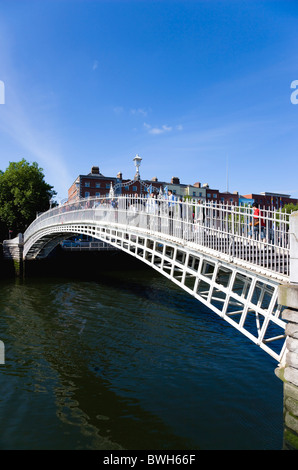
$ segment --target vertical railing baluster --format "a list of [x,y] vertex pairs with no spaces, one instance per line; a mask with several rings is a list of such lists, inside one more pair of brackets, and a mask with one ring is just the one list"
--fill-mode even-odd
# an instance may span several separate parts
[[[200,205],[196,200],[190,199],[182,202],[178,201],[174,215],[173,226],[174,230],[173,236],[186,242],[191,241],[196,243],[198,247],[202,246],[224,253],[228,253],[232,256],[267,269],[273,272],[289,275],[289,215],[279,210],[267,207],[261,207],[261,217],[264,221],[265,236],[263,239],[261,227],[256,235],[249,223],[252,219],[252,209],[248,207],[204,200]],[[24,237],[25,242],[38,231],[50,225],[86,221],[91,220],[94,224],[103,221],[114,225],[121,224],[131,227],[136,227],[147,230],[147,216],[146,207],[148,201],[144,196],[124,195],[83,199],[51,209],[45,213],[39,214],[25,232]],[[168,200],[164,199],[158,199],[154,213],[150,214],[150,231],[168,236],[170,232]],[[134,217],[130,216],[133,205],[135,212]]]

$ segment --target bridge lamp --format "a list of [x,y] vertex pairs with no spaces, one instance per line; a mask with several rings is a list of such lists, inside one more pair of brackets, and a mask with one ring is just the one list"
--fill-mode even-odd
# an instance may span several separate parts
[[139,169],[142,159],[138,154],[137,154],[133,160],[136,167],[136,174],[134,179],[136,180],[140,180],[140,176]]

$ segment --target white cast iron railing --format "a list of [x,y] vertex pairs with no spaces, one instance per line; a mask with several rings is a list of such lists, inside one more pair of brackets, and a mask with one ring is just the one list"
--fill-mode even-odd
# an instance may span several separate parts
[[253,211],[251,207],[228,205],[209,202],[185,201],[170,201],[164,198],[147,198],[128,196],[121,196],[114,198],[94,198],[82,199],[77,202],[57,207],[39,215],[28,228],[24,235],[24,243],[28,242],[31,236],[45,227],[76,222],[88,222],[110,226],[128,226],[132,229],[147,231],[161,235],[165,238],[174,240],[178,243],[189,244],[194,248],[208,250],[223,256],[231,262],[240,261],[249,267],[254,267],[269,275],[276,276],[281,279],[289,277],[289,215],[280,211],[265,209],[261,209],[261,229],[253,228]]
[[24,233],[24,258],[29,259],[45,256],[61,241],[75,234],[84,234],[124,251],[145,262],[207,306],[222,318],[246,336],[280,363],[284,361],[286,349],[285,344],[285,322],[280,318],[282,306],[278,304],[278,289],[280,282],[289,281],[290,256],[289,215],[278,211],[261,209],[262,230],[253,230],[253,213],[252,208],[191,201],[186,202],[123,196],[124,197],[84,199],[72,204],[65,204],[39,215]]

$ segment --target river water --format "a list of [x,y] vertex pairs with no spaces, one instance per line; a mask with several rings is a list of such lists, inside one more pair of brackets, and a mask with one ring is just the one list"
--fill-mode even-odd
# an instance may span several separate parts
[[189,295],[149,267],[132,260],[129,255],[111,254],[104,255],[62,254],[28,269],[24,279],[2,276],[0,283],[0,339],[5,343],[5,364],[0,365],[1,392],[0,399],[0,449],[102,449],[106,450],[127,449],[199,450],[220,449],[281,449],[283,437],[282,382],[273,374],[277,362]]

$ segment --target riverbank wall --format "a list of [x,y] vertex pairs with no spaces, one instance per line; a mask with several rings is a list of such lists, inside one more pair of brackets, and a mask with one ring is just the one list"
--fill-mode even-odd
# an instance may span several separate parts
[[282,319],[287,322],[285,331],[286,337],[286,356],[285,365],[281,366],[276,369],[276,374],[283,382],[283,389],[284,393],[283,400],[284,428],[284,441],[283,445],[285,450],[298,450],[298,285],[285,284],[280,286],[279,291],[279,304],[286,306],[282,313]]
[[1,278],[5,274],[8,276],[13,275],[22,276],[24,264],[23,259],[23,234],[19,233],[18,236],[13,239],[9,240],[4,240],[2,244],[1,263],[2,267],[1,272]]

